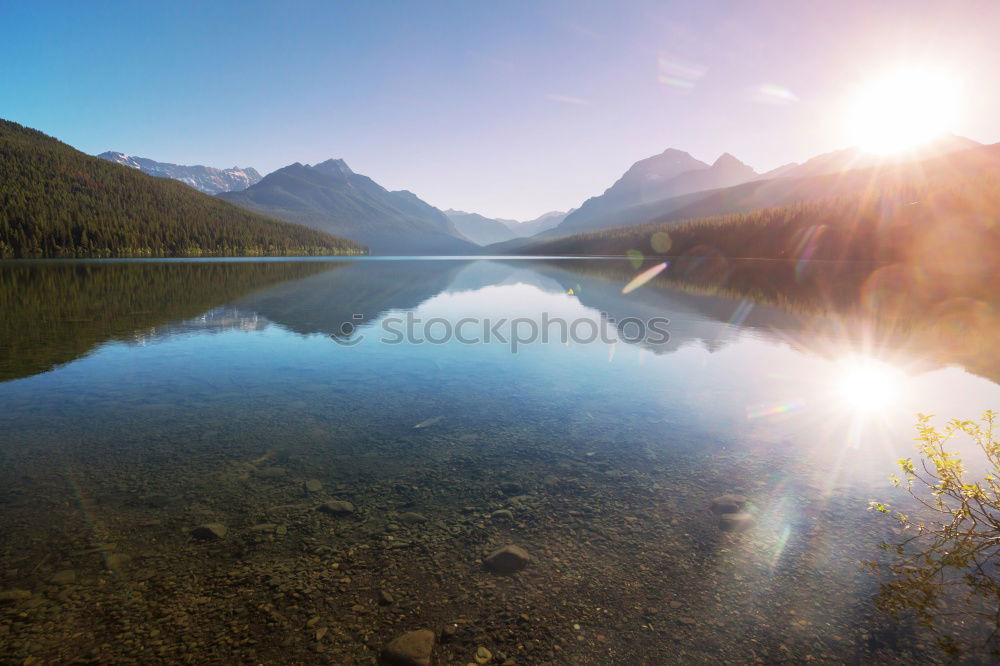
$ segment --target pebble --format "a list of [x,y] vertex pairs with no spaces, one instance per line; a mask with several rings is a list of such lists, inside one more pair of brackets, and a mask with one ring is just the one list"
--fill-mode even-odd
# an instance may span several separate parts
[[524,568],[530,561],[530,555],[523,549],[515,545],[509,545],[505,547],[495,551],[487,557],[484,563],[487,569],[495,573],[502,574],[512,574]]
[[266,523],[254,525],[249,529],[254,532],[272,532],[276,530],[277,525],[272,523]]
[[117,569],[130,562],[132,558],[130,555],[123,553],[117,553],[113,554],[109,554],[106,558],[106,563],[109,569]]
[[30,591],[19,589],[11,589],[0,591],[0,602],[15,602],[29,599],[33,596]]
[[343,516],[353,514],[355,510],[355,508],[353,504],[347,501],[337,500],[332,500],[317,507],[318,511],[331,515],[338,516]]
[[739,532],[747,530],[753,525],[754,521],[753,517],[749,514],[744,512],[727,513],[720,516],[719,523],[719,528],[724,531],[731,532]]
[[193,528],[190,532],[190,536],[203,540],[216,540],[224,538],[228,532],[228,528],[220,523],[207,523]]
[[57,585],[69,585],[76,582],[76,574],[74,570],[64,570],[56,573],[50,578],[50,582]]
[[485,647],[481,646],[477,648],[477,650],[474,659],[476,663],[481,666],[485,665],[491,660],[493,655],[490,650]]
[[747,501],[746,496],[731,494],[726,494],[713,499],[710,506],[711,511],[717,515],[740,512]]
[[257,471],[257,476],[267,479],[277,479],[284,478],[288,473],[286,469],[279,467],[269,467]]
[[426,629],[422,629],[405,633],[392,641],[382,650],[379,663],[384,666],[429,666],[431,654],[435,643],[435,637],[434,632]]
[[414,512],[406,512],[399,515],[398,520],[405,524],[418,524],[427,522],[427,518],[422,514]]

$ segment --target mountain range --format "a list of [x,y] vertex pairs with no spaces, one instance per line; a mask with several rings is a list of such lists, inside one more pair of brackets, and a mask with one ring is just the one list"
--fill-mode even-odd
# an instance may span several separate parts
[[685,194],[730,186],[750,180],[758,175],[753,169],[726,152],[710,165],[696,159],[686,152],[671,148],[658,155],[640,161],[631,166],[622,177],[602,194],[587,200],[556,227],[548,231],[548,235],[562,235],[617,226],[625,223],[622,218],[636,215],[633,209]]
[[361,254],[366,250],[355,242],[244,210],[178,182],[149,176],[139,171],[85,154],[41,132],[0,119],[0,258],[42,257],[227,256],[322,254]]
[[252,167],[242,168],[235,166],[228,169],[222,169],[199,165],[188,166],[159,162],[151,159],[128,155],[120,152],[108,151],[96,156],[102,159],[136,169],[152,176],[179,180],[202,192],[213,195],[222,192],[243,190],[261,180],[260,174]]
[[[1000,144],[948,151],[917,161],[886,161],[873,166],[811,176],[768,179],[672,199],[670,212],[637,224],[554,237],[538,236],[525,240],[510,253],[555,256],[617,255],[638,252],[644,255],[680,257],[698,256],[723,270],[729,258],[843,260],[916,266],[927,285],[935,281],[928,276],[940,266],[961,267],[971,282],[995,281],[996,254],[1000,251],[1000,228],[993,221],[1000,204]],[[483,252],[498,253],[496,246]]]
[[617,181],[600,196],[590,198],[559,225],[539,233],[535,238],[522,238],[505,241],[487,249],[490,254],[515,253],[548,239],[652,223],[676,222],[703,217],[740,213],[814,199],[855,193],[866,186],[864,173],[876,168],[882,175],[893,170],[903,173],[911,166],[936,157],[962,152],[982,145],[969,139],[952,135],[944,135],[913,150],[888,158],[867,153],[857,148],[844,149],[817,156],[801,164],[791,163],[761,174],[726,153],[710,166],[677,149],[669,149],[660,154],[637,162]]
[[445,213],[425,202],[410,191],[389,191],[367,176],[353,172],[342,159],[331,159],[315,165],[295,163],[272,172],[255,184],[242,191],[219,193],[220,198],[250,210],[308,226],[318,230],[347,237],[367,245],[375,254],[458,254],[471,251],[478,247],[462,235]]
[[[294,163],[262,177],[253,169],[182,166],[108,151],[93,159],[36,131],[6,122],[0,134],[5,139],[7,184],[2,251],[8,256],[93,256],[95,251],[115,255],[204,252],[210,254],[336,251],[358,252],[362,243],[378,254],[509,254],[547,244],[547,240],[597,232],[585,245],[596,252],[606,230],[669,224],[857,195],[876,187],[896,188],[927,185],[927,165],[936,165],[938,176],[949,173],[949,161],[971,159],[980,143],[947,134],[917,149],[885,159],[854,149],[838,150],[761,173],[726,152],[709,165],[674,147],[635,163],[605,191],[566,213],[554,211],[524,222],[451,209],[441,211],[407,190],[389,191],[367,176],[353,172],[343,159],[330,159],[315,165]],[[65,190],[24,197],[46,178],[65,185]],[[174,179],[189,185],[184,196],[164,179]],[[245,234],[230,225],[239,218],[254,232]],[[245,216],[222,201],[267,217]],[[303,226],[274,227],[275,218]],[[95,168],[94,163],[127,168],[122,171]],[[129,193],[111,195],[120,187],[133,188]],[[84,178],[87,186],[72,185],[74,178]],[[182,218],[189,221],[184,232],[177,226]],[[214,200],[193,190],[216,193]],[[309,237],[304,226],[322,233]],[[27,227],[18,219],[36,220]],[[616,233],[622,239],[632,231]]]

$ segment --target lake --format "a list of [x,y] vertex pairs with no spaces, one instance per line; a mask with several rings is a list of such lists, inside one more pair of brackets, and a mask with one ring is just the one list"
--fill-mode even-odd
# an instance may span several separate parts
[[[449,663],[469,663],[488,649],[492,663],[633,664],[807,661],[869,662],[938,660],[931,638],[912,623],[895,624],[872,606],[879,580],[858,565],[894,535],[890,521],[868,510],[869,501],[900,498],[886,481],[899,457],[912,455],[917,412],[972,419],[1000,404],[997,303],[971,289],[952,292],[887,267],[770,262],[676,261],[625,295],[622,288],[650,265],[619,259],[366,259],[345,260],[0,261],[0,593],[0,662],[11,663],[125,662],[252,663],[371,663],[389,640],[411,629],[442,631],[438,654]],[[716,496],[742,494],[753,523],[744,531],[725,531],[710,506]],[[490,553],[512,544],[531,556],[523,570],[499,574]]]

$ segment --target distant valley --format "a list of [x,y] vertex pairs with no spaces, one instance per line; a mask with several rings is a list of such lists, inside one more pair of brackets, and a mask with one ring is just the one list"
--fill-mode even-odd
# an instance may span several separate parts
[[533,236],[553,228],[562,222],[569,212],[552,211],[532,220],[522,221],[508,219],[490,218],[474,213],[449,209],[444,211],[463,235],[478,245],[488,245]]

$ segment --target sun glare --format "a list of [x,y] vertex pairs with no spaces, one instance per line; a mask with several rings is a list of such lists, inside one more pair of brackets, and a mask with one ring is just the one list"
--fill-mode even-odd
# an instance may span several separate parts
[[886,155],[914,148],[953,128],[959,109],[959,92],[955,80],[943,69],[905,69],[892,72],[871,81],[860,90],[849,110],[847,119],[848,129],[854,143],[868,152]]
[[874,412],[885,408],[892,404],[898,396],[900,388],[898,372],[890,366],[870,359],[851,359],[844,362],[839,385],[840,396],[846,406],[855,412]]

